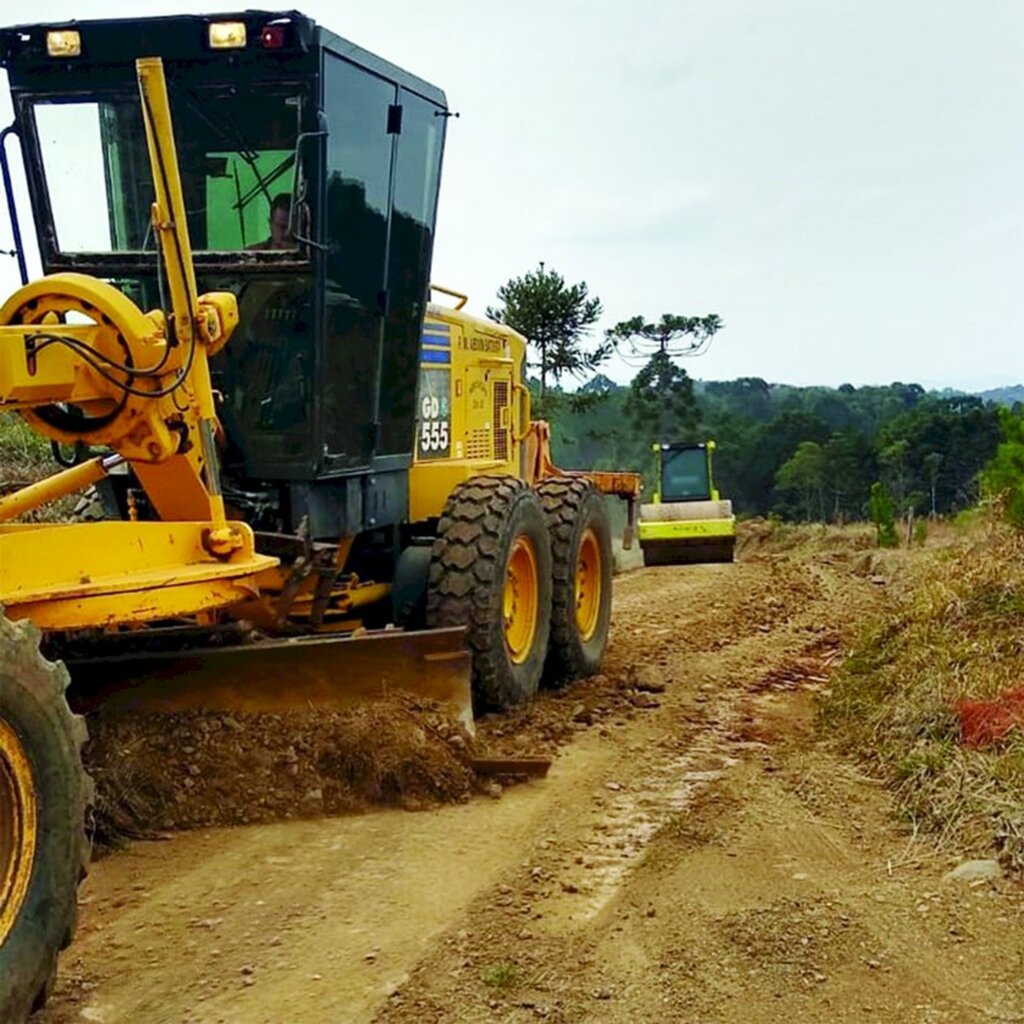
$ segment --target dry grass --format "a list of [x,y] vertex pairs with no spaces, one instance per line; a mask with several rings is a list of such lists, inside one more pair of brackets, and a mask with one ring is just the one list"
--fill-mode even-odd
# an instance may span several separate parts
[[840,526],[832,524],[797,524],[759,517],[739,522],[737,526],[737,551],[743,554],[764,553],[777,554],[798,552],[809,554],[834,551],[870,550],[876,548],[874,527],[867,523],[853,523]]
[[1000,743],[985,749],[965,749],[960,742],[960,721],[953,708],[959,699],[993,699],[1024,684],[1024,535],[990,518],[971,522],[954,543],[914,558],[906,583],[898,589],[889,612],[848,661],[821,707],[821,722],[838,736],[842,744],[892,781],[900,807],[914,829],[935,833],[941,842],[960,848],[999,850],[1008,867],[1024,870],[1024,735],[1017,729]]

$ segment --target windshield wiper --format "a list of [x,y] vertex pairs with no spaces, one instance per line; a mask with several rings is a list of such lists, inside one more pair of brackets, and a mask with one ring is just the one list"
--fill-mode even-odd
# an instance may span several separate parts
[[218,114],[218,121],[214,121],[206,112],[197,96],[173,82],[168,82],[172,94],[181,96],[187,105],[200,120],[218,136],[228,142],[249,167],[257,183],[255,194],[263,193],[269,204],[272,200],[268,187],[283,172],[278,168],[268,180],[261,175],[258,167],[259,151],[253,148],[237,123],[226,109],[219,109]]

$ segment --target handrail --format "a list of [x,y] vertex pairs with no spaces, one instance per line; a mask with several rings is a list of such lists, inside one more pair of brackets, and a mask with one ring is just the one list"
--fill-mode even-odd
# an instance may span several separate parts
[[6,148],[7,140],[10,134],[18,135],[15,124],[13,124],[0,131],[0,165],[15,245],[13,253],[17,259],[21,280],[23,286],[28,284],[28,274],[17,211]]
[[459,300],[454,307],[456,310],[460,310],[468,303],[469,299],[468,295],[447,287],[430,282],[430,286],[431,290],[446,294]]

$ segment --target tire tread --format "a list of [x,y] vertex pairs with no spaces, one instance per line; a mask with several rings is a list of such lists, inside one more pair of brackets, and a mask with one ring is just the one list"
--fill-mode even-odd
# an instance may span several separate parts
[[545,514],[551,539],[553,587],[551,636],[544,678],[548,685],[558,686],[594,673],[597,669],[607,638],[609,608],[603,608],[596,639],[597,658],[585,651],[579,637],[575,619],[575,579],[574,547],[578,540],[581,516],[599,516],[602,520],[600,544],[606,570],[602,581],[605,587],[604,603],[610,602],[611,587],[610,534],[600,492],[586,477],[564,475],[552,477],[542,481],[537,488]]
[[[89,737],[84,717],[72,713],[67,701],[66,692],[70,679],[64,664],[47,661],[39,650],[40,631],[27,620],[15,622],[6,619],[0,605],[0,668],[11,674],[16,673],[22,688],[32,693],[38,706],[43,708],[61,747],[60,751],[46,751],[49,756],[59,755],[67,760],[73,779],[71,804],[81,812],[71,855],[74,859],[71,873],[76,886],[86,877],[91,853],[90,829],[95,785],[82,766],[81,752]],[[58,952],[68,947],[73,939],[77,923],[77,899],[74,889],[64,895],[64,905],[55,909],[64,915],[61,934],[53,947],[35,963],[9,965],[16,1005],[8,1007],[0,1006],[0,1011],[8,1013],[1,1019],[17,1024],[29,1014],[43,1007],[52,988],[56,972]],[[39,842],[53,841],[42,828],[39,834]],[[5,945],[13,947],[16,931],[10,934]],[[23,980],[13,977],[20,967],[24,971]]]
[[[437,537],[433,546],[427,594],[427,624],[434,627],[465,625],[473,662],[473,695],[488,709],[504,709],[521,700],[524,695],[511,692],[503,649],[504,639],[500,587],[495,585],[496,577],[503,572],[502,557],[509,523],[514,519],[521,504],[537,504],[537,497],[520,478],[494,475],[473,477],[457,486],[450,495],[438,524]],[[549,552],[538,552],[538,570],[542,577],[548,569]],[[544,615],[537,627],[546,644],[548,621]]]

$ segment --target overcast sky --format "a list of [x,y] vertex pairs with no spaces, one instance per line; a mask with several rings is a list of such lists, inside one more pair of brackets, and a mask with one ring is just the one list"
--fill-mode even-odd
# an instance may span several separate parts
[[[441,86],[461,118],[449,122],[433,279],[471,293],[470,309],[481,313],[501,283],[544,262],[572,282],[584,280],[605,305],[602,328],[635,315],[718,313],[726,324],[706,355],[686,364],[691,375],[711,380],[753,375],[794,384],[886,383],[899,380],[972,389],[1022,382],[1024,369],[1024,0],[431,0],[326,3],[307,0],[301,8],[330,29]],[[3,23],[153,13],[228,11],[224,4],[41,0],[29,5],[0,0]],[[0,282],[6,295],[16,283],[14,268],[2,262]],[[613,363],[609,375],[625,382],[632,371]],[[1,218],[0,247],[8,246],[9,230]],[[5,94],[0,117],[8,124],[11,110]]]

